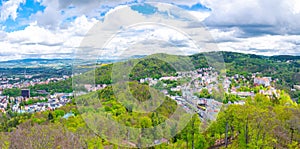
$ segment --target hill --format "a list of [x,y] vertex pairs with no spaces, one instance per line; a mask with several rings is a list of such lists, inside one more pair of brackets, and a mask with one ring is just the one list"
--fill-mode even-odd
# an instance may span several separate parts
[[[176,69],[181,71],[194,69],[197,68],[209,67],[208,63],[205,56],[208,54],[212,55],[217,54],[222,55],[225,63],[227,76],[232,76],[236,74],[247,76],[252,75],[252,73],[259,73],[259,75],[278,79],[276,86],[277,88],[282,89],[291,94],[292,98],[300,97],[300,92],[291,92],[291,88],[295,85],[300,82],[300,56],[275,56],[269,57],[250,54],[245,54],[230,52],[211,52],[209,53],[204,53],[188,56],[178,56],[163,54],[157,54],[138,59],[133,59],[123,62],[118,62],[98,67],[93,71],[88,72],[76,77],[80,77],[83,79],[90,79],[83,82],[93,82],[93,78],[96,84],[109,84],[113,83],[113,79],[111,77],[113,70],[118,67],[121,69],[123,67],[132,69],[132,72],[128,72],[130,80],[137,80],[148,77],[157,78],[164,76],[176,75]],[[48,86],[42,85],[37,85],[31,89],[40,90],[46,89],[47,92],[60,92],[65,90],[59,89],[61,84],[67,84],[72,85],[71,80],[68,80],[63,83],[55,83]],[[71,86],[67,87],[65,85],[66,92],[70,92]],[[95,73],[95,78],[92,77],[94,76]]]

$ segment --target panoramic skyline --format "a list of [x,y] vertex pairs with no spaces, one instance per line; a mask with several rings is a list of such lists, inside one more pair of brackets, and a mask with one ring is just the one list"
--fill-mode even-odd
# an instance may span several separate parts
[[[137,3],[148,2],[150,1],[131,1],[121,0],[107,1],[109,0],[100,1],[90,0],[82,2],[81,0],[66,1],[52,0],[10,0],[6,1],[0,1],[1,14],[0,19],[0,44],[1,48],[0,53],[0,57],[1,61],[17,59],[36,58],[72,58],[77,46],[78,48],[85,35],[97,22],[102,21],[107,13],[123,5]],[[245,1],[231,0],[220,1],[214,0],[191,0],[188,2],[177,0],[167,0],[166,2],[177,6],[189,12],[205,25],[214,39],[221,51],[228,51],[257,54],[266,55],[300,55],[300,16],[300,2],[296,0],[287,1],[273,0],[260,1],[258,0],[249,0]],[[139,11],[140,14],[147,15],[150,11]],[[151,13],[156,13],[158,10],[153,9]]]

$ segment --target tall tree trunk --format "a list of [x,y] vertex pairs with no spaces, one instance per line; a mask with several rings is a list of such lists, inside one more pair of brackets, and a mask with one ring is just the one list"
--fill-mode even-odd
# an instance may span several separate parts
[[194,149],[194,127],[195,119],[193,117],[192,126],[192,149]]
[[248,118],[247,116],[246,125],[245,132],[245,136],[246,148],[248,145],[249,140],[248,135]]
[[291,136],[290,143],[294,142],[293,141],[294,130],[295,129],[291,128]]
[[186,145],[187,149],[189,149],[188,146],[188,129],[186,129]]
[[228,122],[226,122],[226,126],[225,139],[225,146],[227,149],[228,145]]

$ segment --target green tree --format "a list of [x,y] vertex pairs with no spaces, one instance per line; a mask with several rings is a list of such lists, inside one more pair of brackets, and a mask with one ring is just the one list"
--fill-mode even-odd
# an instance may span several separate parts
[[208,89],[204,88],[205,89],[202,89],[199,95],[200,98],[211,98],[211,94],[209,93]]
[[48,120],[52,120],[54,118],[51,112],[49,112],[48,116]]

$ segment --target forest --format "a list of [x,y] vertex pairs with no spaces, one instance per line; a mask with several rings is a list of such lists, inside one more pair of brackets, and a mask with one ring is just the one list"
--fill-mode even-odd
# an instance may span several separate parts
[[[105,89],[87,94],[73,100],[73,102],[57,110],[31,114],[2,113],[0,121],[1,125],[0,130],[0,144],[1,148],[105,148],[107,147],[118,148],[118,145],[110,143],[110,140],[104,139],[108,137],[106,131],[112,132],[113,130],[103,128],[109,128],[101,119],[93,120],[95,124],[95,128],[87,123],[89,119],[97,116],[101,117],[103,113],[118,123],[131,127],[143,129],[159,125],[171,117],[178,106],[176,102],[166,97],[162,100],[164,101],[155,111],[147,113],[137,113],[130,99],[124,106],[119,102],[114,94],[113,88],[110,86]],[[216,121],[206,122],[202,122],[197,115],[193,115],[189,122],[184,126],[182,130],[167,141],[151,148],[215,148],[219,147],[224,148],[261,148],[288,148],[292,149],[300,147],[299,140],[300,142],[300,109],[298,105],[292,101],[287,94],[282,95],[282,98],[275,100],[261,94],[257,94],[254,98],[248,98],[245,105],[234,105],[224,106],[218,116]],[[137,148],[145,143],[149,143],[149,141],[174,132],[173,125],[166,125],[163,130],[158,130],[154,133],[145,131],[146,137],[141,140],[134,134],[128,136],[126,132],[119,136],[121,140],[129,142],[140,142],[130,146]],[[150,90],[148,86],[139,84],[136,82],[129,82],[130,91],[138,101],[142,101],[151,98],[146,90]],[[103,135],[99,135],[94,132],[98,125],[102,126]],[[75,115],[64,119],[64,115],[71,112]]]
[[[95,70],[95,77],[96,84],[110,84],[104,89],[74,98],[70,104],[55,110],[31,114],[1,113],[0,126],[0,148],[120,148],[124,145],[136,148],[141,148],[146,144],[151,144],[151,141],[164,136],[173,136],[151,148],[190,148],[194,149],[229,148],[287,148],[291,149],[300,148],[300,106],[291,99],[300,96],[299,91],[291,92],[291,87],[299,82],[300,57],[281,56],[268,57],[227,52],[222,52],[226,66],[227,76],[238,74],[247,75],[253,73],[260,72],[262,76],[267,76],[280,79],[275,88],[283,89],[280,98],[274,98],[260,94],[245,99],[246,105],[230,105],[222,107],[216,121],[201,121],[198,115],[191,115],[191,119],[187,121],[185,126],[165,125],[163,129],[158,129],[153,132],[148,132],[146,128],[157,126],[169,119],[179,106],[174,100],[157,93],[159,99],[164,102],[155,110],[147,113],[139,113],[135,111],[140,107],[133,104],[132,98],[127,98],[126,94],[116,95],[113,87],[114,81],[111,77],[113,70],[113,64],[100,67]],[[167,75],[176,75],[175,66],[187,58],[161,54],[165,59],[169,59],[169,65],[153,56],[147,57],[141,61],[133,60],[118,63],[117,67],[127,66],[133,70],[130,74],[128,82],[131,94],[140,102],[157,99],[151,97],[149,92],[155,92],[146,84],[138,84],[137,79],[148,77],[158,78]],[[142,139],[127,130],[123,130],[118,139],[123,142],[117,145],[111,142],[109,132],[115,132],[104,123],[102,119],[92,119],[96,116],[103,117],[132,128],[138,128],[144,137]],[[72,92],[72,79],[47,85],[32,86],[32,90],[45,90],[49,92]],[[208,67],[203,54],[198,54],[189,57],[197,68]],[[79,76],[87,81],[94,78],[89,78],[94,72],[88,72]],[[5,94],[19,94],[19,90],[5,90]],[[198,94],[203,97],[212,96],[204,91]],[[225,94],[226,100],[236,98]],[[184,127],[177,133],[173,134],[178,127]],[[71,117],[65,118],[66,113],[73,113]],[[96,134],[94,130],[101,130],[102,135]],[[146,110],[151,105],[142,104]],[[178,70],[187,70],[192,68],[185,67]],[[98,125],[88,125],[87,121]],[[119,98],[124,99],[120,103]]]
[[[139,79],[148,77],[155,78],[159,78],[163,76],[167,76],[176,75],[176,71],[181,71],[190,70],[198,68],[206,68],[210,66],[207,59],[207,55],[221,55],[220,57],[224,58],[226,76],[232,76],[236,74],[247,76],[253,73],[259,73],[259,75],[278,79],[275,87],[286,91],[294,98],[300,97],[300,91],[290,92],[294,85],[299,85],[300,79],[300,56],[272,56],[272,57],[230,52],[212,52],[208,53],[202,53],[189,56],[178,56],[163,54],[158,54],[152,55],[139,59],[133,59],[123,62],[118,62],[98,67],[93,71],[89,71],[77,77],[78,77],[85,82],[93,82],[94,79],[96,84],[113,84],[112,73],[116,74],[113,69],[125,67],[132,70],[129,74],[129,79],[139,81]],[[72,80],[68,80],[47,85],[38,85],[31,88],[34,92],[38,90],[45,90],[48,92],[72,92]]]

